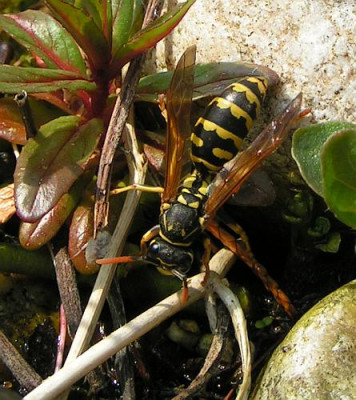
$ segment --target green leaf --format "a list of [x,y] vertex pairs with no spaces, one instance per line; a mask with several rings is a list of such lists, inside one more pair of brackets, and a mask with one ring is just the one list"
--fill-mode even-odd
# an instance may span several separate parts
[[[221,92],[230,84],[235,82],[239,79],[246,76],[265,76],[269,81],[269,86],[272,87],[278,83],[279,79],[277,74],[272,70],[266,67],[247,63],[222,62],[218,63],[197,64],[195,68],[194,81],[193,101],[208,96],[214,96]],[[166,92],[170,84],[173,72],[169,71],[146,76],[140,79],[136,94],[135,101],[159,102],[159,95]]]
[[352,129],[345,129],[338,132],[331,136],[324,144],[321,156],[321,166],[323,182],[324,197],[328,206],[338,219],[354,229],[356,228],[356,126]]
[[341,236],[339,232],[331,232],[326,239],[327,239],[327,243],[321,243],[314,246],[325,253],[331,253],[336,254],[339,250],[340,245],[341,241]]
[[60,69],[73,72],[82,77],[86,78],[86,66],[77,44],[64,28],[55,20],[49,15],[40,11],[29,10],[18,14],[8,15],[0,15],[0,26],[10,35],[36,57],[40,58],[48,68]]
[[68,192],[72,185],[85,170],[91,156],[96,148],[99,137],[103,130],[103,122],[98,119],[93,119],[83,124],[81,118],[77,116],[65,116],[52,121],[41,127],[36,137],[30,139],[23,149],[18,161],[14,176],[15,188],[15,197],[17,212],[21,219],[28,222],[35,222],[55,206],[63,194]]
[[169,34],[178,24],[193,4],[194,4],[195,0],[189,0],[170,12],[162,16],[146,27],[145,29],[141,30],[135,35],[115,53],[113,53],[113,68],[111,72],[111,76],[115,76],[118,71],[129,61],[151,48],[158,42]]
[[53,91],[64,88],[68,90],[96,90],[96,83],[83,79],[72,72],[53,69],[35,68],[26,68],[4,65],[0,65],[0,92],[12,94],[15,94],[23,90],[29,93],[40,93]]
[[144,5],[142,0],[122,0],[121,2],[113,4],[113,24],[112,47],[112,54],[116,54],[141,27],[142,25],[144,13]]
[[321,124],[317,124],[298,129],[293,135],[292,148],[292,155],[298,166],[301,174],[307,183],[315,192],[321,196],[323,196],[323,187],[321,171],[321,164],[320,160],[322,148],[327,139],[339,131],[346,128],[353,128],[356,126],[350,123],[336,121]]
[[55,274],[51,257],[47,249],[43,249],[31,252],[24,249],[18,244],[0,243],[0,272],[5,273],[12,273],[23,274],[35,277],[36,278],[42,277],[47,279],[51,279],[55,278]]
[[97,26],[92,17],[87,15],[83,10],[76,7],[62,0],[46,0],[46,3],[53,15],[68,31],[75,39],[87,56],[89,62],[94,70],[99,70],[110,60],[110,53],[108,43],[102,30]]

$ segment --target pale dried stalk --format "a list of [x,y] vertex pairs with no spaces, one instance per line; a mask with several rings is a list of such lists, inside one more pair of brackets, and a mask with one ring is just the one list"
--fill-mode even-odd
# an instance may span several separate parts
[[161,323],[161,322],[175,314],[186,306],[191,304],[202,298],[211,285],[212,280],[219,279],[217,275],[224,276],[236,258],[230,251],[223,249],[212,258],[210,265],[212,271],[207,285],[202,286],[202,282],[205,274],[201,273],[188,280],[189,296],[188,300],[183,306],[180,300],[181,298],[181,291],[178,292],[165,299],[111,334],[100,342],[93,346],[84,353],[70,363],[66,364],[58,373],[48,378],[44,382],[25,397],[26,400],[50,400],[55,398],[77,381],[117,352]]
[[[114,264],[110,264],[100,269],[92,292],[73,342],[65,364],[72,362],[80,354],[86,349],[91,338],[98,319],[107,296],[116,268]],[[122,211],[111,240],[108,250],[107,257],[114,257],[122,252],[130,226],[138,204],[141,193],[138,191],[130,191],[127,195]],[[128,164],[130,167],[130,181],[136,183],[144,183],[147,168],[142,156],[138,150],[138,146],[132,128],[128,126],[128,130],[127,139],[129,143],[130,151],[127,155],[132,158]]]
[[228,310],[230,314],[235,332],[235,336],[239,344],[242,364],[243,376],[243,381],[239,387],[239,389],[236,400],[247,400],[250,391],[251,381],[251,357],[250,346],[248,338],[247,327],[245,316],[237,296],[224,284],[221,279],[216,279],[215,276],[212,280],[213,289],[223,302]]
[[[116,269],[115,264],[110,264],[100,269],[90,297],[84,312],[65,363],[66,366],[75,360],[88,346],[91,339],[97,322],[109,291]],[[125,200],[123,208],[114,232],[108,248],[107,257],[115,257],[121,253],[125,244],[129,229],[137,208],[141,194],[139,191],[130,191]],[[133,183],[144,183],[147,169],[147,166],[144,160],[143,155],[139,152],[135,134],[132,126],[127,123],[126,132],[127,144],[129,148],[127,155],[130,159],[128,162],[130,173],[130,181]],[[69,393],[64,393],[59,400],[65,400]],[[32,394],[30,393],[25,399]]]

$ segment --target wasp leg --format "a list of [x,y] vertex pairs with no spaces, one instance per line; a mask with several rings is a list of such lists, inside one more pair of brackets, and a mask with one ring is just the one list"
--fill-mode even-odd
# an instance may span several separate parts
[[209,263],[211,256],[212,247],[211,240],[207,237],[203,240],[204,252],[202,258],[202,265],[204,269],[205,274],[202,282],[202,286],[204,286],[207,284],[210,274]]
[[219,240],[230,250],[234,253],[251,268],[254,273],[259,277],[268,291],[270,291],[278,303],[282,306],[289,317],[292,317],[296,312],[288,297],[279,286],[277,282],[271,277],[265,267],[256,260],[252,252],[239,244],[234,236],[233,236],[218,224],[219,223],[212,219],[206,229],[211,233]]
[[147,243],[149,243],[154,237],[158,236],[160,228],[160,226],[158,225],[156,225],[153,227],[142,236],[140,244],[141,254],[145,254],[147,249]]
[[145,192],[158,193],[163,193],[164,189],[162,187],[158,187],[139,184],[133,184],[120,188],[118,188],[111,190],[109,194],[112,196],[112,195],[116,195],[132,190],[137,190]]
[[242,227],[239,224],[235,223],[229,223],[224,221],[224,224],[232,231],[240,237],[238,238],[242,241],[245,248],[247,252],[249,252],[253,258],[253,254],[250,245],[248,237],[246,233]]

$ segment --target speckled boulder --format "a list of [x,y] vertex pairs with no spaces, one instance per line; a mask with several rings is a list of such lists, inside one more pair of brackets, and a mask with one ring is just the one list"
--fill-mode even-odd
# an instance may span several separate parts
[[343,286],[323,299],[303,316],[296,324],[273,354],[260,378],[254,392],[249,400],[351,400],[356,399],[356,280]]

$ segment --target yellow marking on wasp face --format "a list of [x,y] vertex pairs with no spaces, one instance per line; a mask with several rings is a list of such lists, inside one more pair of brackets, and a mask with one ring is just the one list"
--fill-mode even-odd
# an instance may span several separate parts
[[240,107],[224,98],[220,97],[217,97],[211,101],[215,102],[216,106],[222,109],[230,109],[231,114],[236,118],[238,119],[242,117],[246,120],[246,126],[248,130],[252,127],[253,123],[253,119],[251,118],[249,114]]
[[226,160],[230,160],[233,156],[233,153],[230,152],[216,147],[217,148],[213,148],[212,152],[215,157]]
[[[173,275],[173,273],[167,269],[161,267],[156,267],[157,269],[162,275],[169,276]],[[169,268],[170,266],[170,265],[162,263],[162,260],[158,259],[162,264],[166,266],[166,268]],[[172,266],[173,268],[173,265]]]
[[221,169],[221,166],[216,166],[212,164],[201,158],[197,157],[192,154],[191,155],[191,159],[193,163],[200,163],[204,165],[210,171],[217,171]]
[[201,117],[197,120],[196,126],[201,123],[203,126],[204,130],[209,131],[215,131],[218,136],[223,139],[231,139],[234,143],[235,147],[238,149],[241,147],[243,140],[239,137],[225,129],[214,123]]
[[202,147],[204,144],[203,140],[196,135],[195,135],[194,131],[191,135],[191,142],[197,146],[198,147]]

